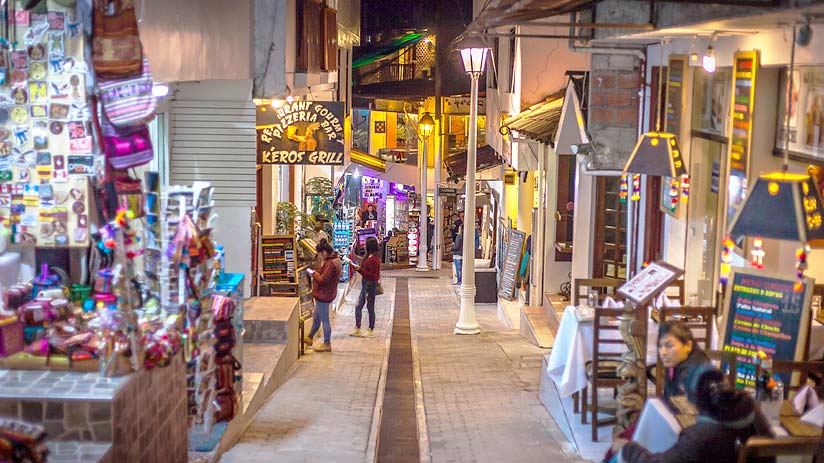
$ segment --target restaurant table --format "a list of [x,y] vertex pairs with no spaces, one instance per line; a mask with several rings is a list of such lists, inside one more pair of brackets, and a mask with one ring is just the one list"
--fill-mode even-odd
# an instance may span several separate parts
[[[560,396],[565,397],[583,389],[587,386],[586,363],[592,360],[592,354],[594,338],[592,318],[579,320],[574,306],[567,306],[562,317],[553,345],[548,364],[548,374],[556,384]],[[647,365],[655,364],[657,358],[657,351],[656,347],[658,326],[650,319],[648,323],[647,352]],[[618,353],[628,351],[625,345],[610,344],[602,346],[604,353]],[[603,333],[603,339],[620,339],[620,332],[611,330]]]

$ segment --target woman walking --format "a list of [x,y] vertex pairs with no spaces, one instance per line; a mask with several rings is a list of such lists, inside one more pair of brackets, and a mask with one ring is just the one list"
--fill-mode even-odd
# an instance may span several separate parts
[[361,337],[364,336],[361,331],[362,310],[366,303],[369,319],[369,328],[365,335],[367,337],[374,337],[375,317],[375,299],[380,279],[381,260],[379,256],[379,245],[376,238],[370,236],[365,243],[366,253],[366,258],[360,266],[354,263],[350,264],[363,276],[362,285],[362,289],[355,310],[356,328],[349,336]]
[[342,265],[337,253],[325,239],[321,239],[316,248],[320,261],[323,263],[319,271],[309,271],[313,281],[313,289],[312,293],[315,300],[315,307],[313,315],[313,323],[309,334],[304,339],[305,345],[312,346],[314,336],[323,324],[324,343],[320,346],[314,348],[315,352],[331,352],[331,327],[329,315],[330,306],[337,295],[337,287],[341,273]]

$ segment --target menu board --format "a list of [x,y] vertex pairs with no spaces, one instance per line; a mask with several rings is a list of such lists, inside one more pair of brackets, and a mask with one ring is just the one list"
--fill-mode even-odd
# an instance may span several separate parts
[[650,263],[650,264],[619,288],[617,292],[632,301],[638,304],[644,304],[665,289],[668,284],[678,279],[685,271],[662,261]]
[[262,279],[267,282],[272,283],[295,283],[296,269],[296,248],[294,235],[265,235],[261,237],[261,251]]
[[732,136],[730,146],[730,168],[746,174],[748,159],[750,151],[754,105],[756,75],[758,67],[758,51],[736,52],[734,58],[733,83],[734,97],[732,111]]
[[[794,291],[796,280],[783,278],[762,272],[735,270],[730,278],[724,308],[724,321],[721,334],[722,350],[737,353],[737,387],[755,387],[756,369],[753,359],[760,350],[777,360],[802,360],[806,357],[808,333],[811,321],[810,306],[814,279],[805,278],[802,291]],[[778,374],[782,381],[787,385],[790,378]]]
[[506,247],[506,253],[504,257],[499,294],[500,296],[510,300],[514,297],[515,285],[520,263],[526,235],[521,231],[513,229],[509,234],[509,240]]
[[312,294],[312,281],[307,269],[309,267],[301,267],[298,271],[298,296],[300,300],[300,316],[301,320],[307,320],[313,317],[314,300]]

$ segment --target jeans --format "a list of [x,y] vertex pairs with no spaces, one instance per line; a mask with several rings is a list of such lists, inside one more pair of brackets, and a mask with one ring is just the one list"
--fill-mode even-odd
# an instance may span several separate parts
[[366,303],[369,321],[369,329],[374,329],[376,316],[375,313],[375,301],[377,286],[378,283],[365,280],[363,280],[362,287],[357,305],[356,304],[355,313],[356,327],[360,329],[362,318],[362,309]]
[[324,343],[330,344],[331,340],[331,327],[329,315],[330,302],[323,302],[315,300],[315,307],[313,315],[313,323],[309,334],[309,338],[313,338],[319,329],[322,321],[323,329]]
[[462,281],[462,260],[463,262],[462,256],[457,256],[453,255],[453,261],[455,268],[457,279],[457,284],[461,285]]

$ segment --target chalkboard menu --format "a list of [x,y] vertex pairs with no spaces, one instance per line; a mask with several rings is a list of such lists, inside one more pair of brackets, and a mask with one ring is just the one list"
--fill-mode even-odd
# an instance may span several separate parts
[[732,111],[732,136],[730,146],[730,168],[746,174],[751,141],[752,127],[752,120],[754,108],[755,87],[756,75],[758,67],[758,53],[754,51],[748,52],[736,52],[734,58],[733,85],[734,97]]
[[313,317],[314,302],[312,294],[312,279],[307,271],[308,267],[301,267],[298,271],[298,288],[299,286],[298,294],[300,301],[300,316],[301,320],[307,320]]
[[509,240],[506,246],[506,252],[504,259],[501,275],[501,280],[499,292],[499,296],[507,299],[512,300],[514,296],[515,286],[525,239],[525,233],[514,229],[509,232]]
[[[753,272],[737,270],[730,277],[725,300],[724,315],[721,337],[723,341],[722,350],[737,353],[737,387],[755,387],[756,368],[753,359],[760,350],[777,360],[803,360],[806,356],[810,322],[810,306],[814,279],[805,278],[803,291],[795,292],[794,287],[796,280],[786,279],[761,272]],[[789,384],[789,377],[779,375],[784,383]]]
[[261,251],[262,279],[267,282],[272,283],[294,283],[296,274],[296,247],[294,235],[265,235],[261,237]]

